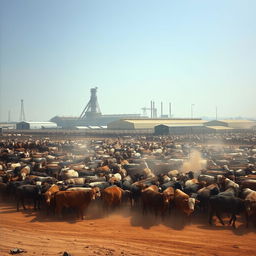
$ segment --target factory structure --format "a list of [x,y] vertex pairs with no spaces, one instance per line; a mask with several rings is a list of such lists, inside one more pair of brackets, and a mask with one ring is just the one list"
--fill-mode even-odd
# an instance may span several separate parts
[[134,118],[140,118],[140,114],[124,114],[104,115],[102,114],[99,105],[97,97],[97,87],[93,88],[91,88],[90,93],[91,91],[91,96],[89,101],[83,110],[79,117],[64,117],[56,116],[54,117],[49,121],[57,123],[58,127],[61,127],[66,129],[75,128],[90,127],[94,126],[92,127],[106,128],[108,123],[121,119],[129,118],[133,119]]
[[[227,132],[232,132],[244,130],[256,130],[256,121],[246,120],[217,120],[209,121],[198,118],[193,118],[192,106],[195,104],[191,104],[191,118],[172,118],[171,103],[169,103],[169,112],[167,116],[163,112],[163,103],[161,102],[160,114],[158,115],[154,100],[150,102],[150,108],[142,107],[143,115],[137,114],[122,114],[106,115],[102,114],[97,97],[97,87],[89,89],[91,94],[90,99],[79,116],[75,117],[61,116],[55,116],[48,122],[29,122],[25,121],[24,101],[21,100],[20,122],[16,124],[16,129],[19,130],[58,129],[81,130],[97,130],[112,132],[122,131],[143,133],[143,132],[157,135],[172,134],[185,134]],[[147,116],[148,109],[150,112],[150,117]]]

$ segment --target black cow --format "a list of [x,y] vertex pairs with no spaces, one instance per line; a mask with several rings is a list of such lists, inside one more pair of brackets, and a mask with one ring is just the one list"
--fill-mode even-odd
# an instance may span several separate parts
[[[235,228],[236,215],[244,211],[245,211],[245,201],[232,195],[224,194],[217,194],[219,195],[212,196],[210,197],[209,202],[210,211],[209,218],[209,224],[212,225],[212,218],[215,214],[218,218],[220,222],[224,225],[224,223],[222,219],[221,220],[221,215],[222,213],[226,213],[231,214],[231,219],[230,217],[229,224],[231,225]],[[232,223],[233,220],[233,225]]]
[[24,180],[26,181],[12,181],[7,183],[7,192],[10,198],[15,197],[17,188],[22,185],[30,184],[30,181]]
[[208,186],[201,189],[197,191],[198,194],[197,199],[200,201],[199,206],[202,211],[206,211],[208,210],[208,206],[210,197],[216,195],[220,192],[219,188],[217,184],[212,184]]
[[24,202],[25,199],[32,199],[34,203],[34,210],[36,210],[36,208],[40,209],[40,203],[42,199],[42,187],[38,185],[20,185],[16,190],[17,209],[18,212],[19,210],[19,203],[22,202],[23,208],[25,211],[26,209]]

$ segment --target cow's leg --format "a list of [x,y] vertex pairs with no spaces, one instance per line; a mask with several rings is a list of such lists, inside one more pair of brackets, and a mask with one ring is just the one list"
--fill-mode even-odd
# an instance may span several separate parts
[[24,198],[22,198],[21,202],[22,200],[23,209],[26,210],[25,203],[24,202]]
[[84,218],[84,207],[80,207],[80,216],[83,221]]
[[174,210],[174,205],[172,202],[170,204],[169,202],[168,213],[170,216],[172,212],[173,208]]
[[154,209],[155,217],[156,219],[158,215],[158,209],[156,208]]
[[166,216],[166,211],[164,211],[161,213],[161,217],[163,221],[164,220]]
[[59,217],[59,218],[63,217],[61,216],[62,208],[63,207],[59,206],[56,205],[55,211],[55,215]]
[[19,205],[20,199],[18,197],[17,202],[17,211],[19,211]]
[[245,214],[246,222],[246,226],[248,229],[249,225],[249,216],[246,210]]
[[143,204],[142,208],[142,212],[144,216],[147,212],[147,209],[145,204]]
[[234,215],[232,214],[229,221],[229,225],[231,225],[233,220]]
[[109,207],[108,202],[104,201],[103,206],[103,212],[107,215],[108,215],[109,209]]
[[219,212],[216,212],[216,215],[219,220],[223,226],[225,225],[223,221],[220,216]]
[[213,212],[212,208],[209,214],[209,224],[212,225],[212,219],[214,214],[214,210]]
[[34,201],[34,210],[38,209],[36,208],[37,202],[35,198]]
[[232,215],[233,225],[232,224],[233,228],[236,228],[235,224],[236,220],[237,219],[235,214]]

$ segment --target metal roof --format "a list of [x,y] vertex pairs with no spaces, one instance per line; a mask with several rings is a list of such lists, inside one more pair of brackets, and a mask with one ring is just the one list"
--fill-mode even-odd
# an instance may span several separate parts
[[256,121],[249,120],[239,119],[235,119],[237,120],[230,119],[232,120],[220,120],[218,121],[229,123],[255,123]]
[[163,126],[172,127],[181,127],[179,128],[184,127],[204,127],[204,125],[200,123],[196,124],[192,123],[187,123],[179,124],[175,123],[173,124],[161,124],[156,126],[158,126],[165,125]]
[[124,121],[134,123],[143,123],[147,124],[151,123],[168,124],[175,124],[196,123],[194,124],[202,123],[202,124],[208,121],[200,119],[124,119],[120,121]]
[[50,125],[48,124],[52,125],[56,125],[56,123],[52,122],[46,122],[32,121],[23,121],[19,123],[23,123],[34,124],[39,124],[44,125],[42,124],[46,125]]

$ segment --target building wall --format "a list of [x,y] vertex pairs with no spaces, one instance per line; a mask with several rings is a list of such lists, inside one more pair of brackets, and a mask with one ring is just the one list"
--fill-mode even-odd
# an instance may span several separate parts
[[201,125],[197,126],[191,126],[187,125],[181,126],[175,126],[161,125],[157,125],[159,126],[155,126],[154,130],[156,135],[164,135],[181,134],[192,134],[203,133],[207,131],[207,129],[206,127]]
[[169,135],[170,133],[169,127],[165,125],[159,125],[154,127],[154,131],[155,135]]
[[117,120],[119,121],[114,121],[108,124],[107,123],[107,128],[110,129],[125,130],[134,130],[135,128],[134,124],[131,123],[125,120]]
[[23,122],[18,123],[16,125],[16,129],[19,130],[26,130],[30,129],[30,127],[29,123]]
[[44,129],[42,128],[48,129],[52,129],[57,128],[57,124],[52,122],[23,122],[25,121],[18,123],[16,125],[16,129],[20,130],[37,129]]
[[208,126],[224,126],[236,129],[252,129],[252,127],[256,125],[256,123],[255,121],[245,120],[212,120],[214,121],[207,122],[203,125]]

